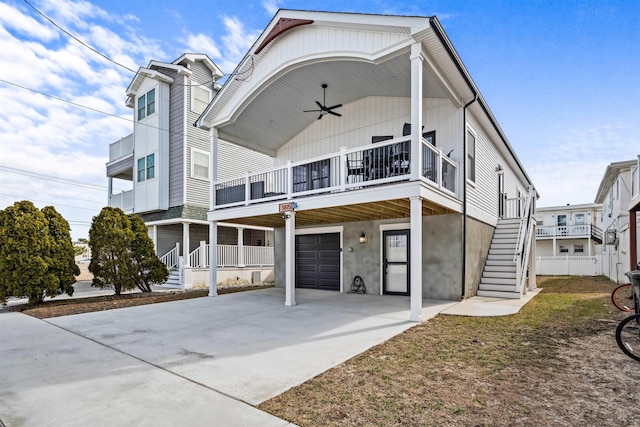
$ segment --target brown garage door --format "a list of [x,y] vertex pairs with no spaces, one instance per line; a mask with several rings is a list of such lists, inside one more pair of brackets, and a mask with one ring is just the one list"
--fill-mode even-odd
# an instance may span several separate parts
[[296,237],[296,287],[331,290],[340,291],[340,233],[330,233],[328,234],[300,235]]

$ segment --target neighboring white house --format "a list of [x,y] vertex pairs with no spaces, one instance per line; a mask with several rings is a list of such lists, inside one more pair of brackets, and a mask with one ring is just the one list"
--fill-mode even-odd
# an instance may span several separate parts
[[[209,285],[208,266],[209,231],[206,216],[210,201],[209,192],[212,177],[225,178],[238,174],[248,165],[259,169],[273,166],[273,160],[268,156],[218,140],[216,174],[212,175],[209,132],[192,126],[221,87],[218,81],[224,74],[206,55],[186,53],[171,63],[151,61],[146,68],[140,68],[126,91],[127,98],[126,105],[133,110],[134,124],[133,133],[111,144],[106,167],[109,185],[109,205],[140,216],[148,227],[158,254],[172,272],[168,284],[181,287],[189,287],[200,284]],[[225,226],[221,224],[217,239],[218,262],[221,272],[216,282],[228,277],[240,277],[250,279],[253,272],[260,271],[262,280],[268,279],[269,272],[273,270],[273,230],[263,227]],[[113,191],[121,187],[124,191]],[[230,270],[225,277],[224,270]]]
[[536,274],[555,275],[602,275],[602,241],[603,237],[601,225],[602,204],[587,204],[571,205],[548,207],[537,207],[535,213],[537,225],[536,230]]
[[635,213],[638,209],[638,159],[611,163],[607,166],[596,195],[595,202],[603,205],[602,212],[602,226],[604,234],[604,244],[603,255],[608,266],[603,273],[612,280],[621,283],[629,283],[628,279],[624,273],[631,270],[631,266],[637,262],[638,245],[637,238],[638,224],[637,217]]
[[[533,184],[437,18],[280,10],[239,64],[236,79],[230,77],[195,124],[210,134],[214,154],[220,139],[272,156],[276,166],[259,171],[239,158],[234,162],[248,171],[233,178],[214,181],[209,216],[212,243],[216,240],[220,221],[275,228],[276,262],[276,286],[285,287],[285,305],[296,305],[295,288],[300,287],[348,292],[354,276],[362,277],[370,294],[410,295],[411,319],[418,320],[423,298],[457,300],[478,294],[519,298],[528,288],[535,288],[533,211],[537,197]],[[216,278],[216,267],[209,273]]]

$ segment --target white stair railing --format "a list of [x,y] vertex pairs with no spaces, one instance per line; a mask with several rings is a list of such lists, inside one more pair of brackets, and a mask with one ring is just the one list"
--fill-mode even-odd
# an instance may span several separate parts
[[177,267],[179,262],[179,254],[180,250],[179,248],[180,244],[176,242],[176,246],[164,255],[160,257],[160,261],[170,270]]
[[523,286],[526,279],[526,273],[529,260],[529,256],[533,235],[534,225],[533,216],[535,208],[535,199],[536,193],[531,185],[525,202],[521,217],[516,245],[513,260],[516,265],[516,292],[522,293]]

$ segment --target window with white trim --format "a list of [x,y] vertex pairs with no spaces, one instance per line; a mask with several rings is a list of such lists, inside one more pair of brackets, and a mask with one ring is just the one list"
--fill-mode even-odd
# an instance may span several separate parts
[[562,245],[560,245],[560,253],[568,253],[568,248],[566,246]]
[[586,224],[586,220],[585,213],[576,213],[575,216],[575,225],[584,225]]
[[581,244],[578,244],[574,245],[574,253],[584,253],[584,246]]
[[467,161],[466,167],[467,171],[466,175],[468,180],[475,182],[476,180],[476,140],[475,136],[471,131],[467,130]]
[[141,95],[138,99],[137,104],[138,120],[141,120],[155,112],[155,87],[145,94]]
[[212,92],[210,89],[192,82],[191,87],[191,111],[201,114],[206,108],[211,100],[211,96]]
[[194,178],[206,180],[209,180],[209,153],[205,151],[193,148],[191,150],[191,177]]
[[151,179],[155,177],[155,154],[151,154],[147,156],[139,158],[137,161],[137,181],[142,182],[146,180]]

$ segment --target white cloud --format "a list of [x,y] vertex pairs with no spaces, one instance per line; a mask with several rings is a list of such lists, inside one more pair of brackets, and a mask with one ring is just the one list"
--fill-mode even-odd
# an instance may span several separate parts
[[13,30],[28,36],[47,41],[57,38],[58,34],[48,26],[42,24],[31,17],[26,15],[7,4],[0,3],[0,21],[3,27]]
[[221,58],[221,54],[214,41],[211,37],[203,34],[192,34],[187,37],[185,42],[188,48],[191,52],[198,53],[204,53],[214,60],[217,60]]
[[262,4],[265,9],[269,15],[275,15],[278,10],[279,10],[281,6],[280,5],[281,1],[279,0],[264,0]]

